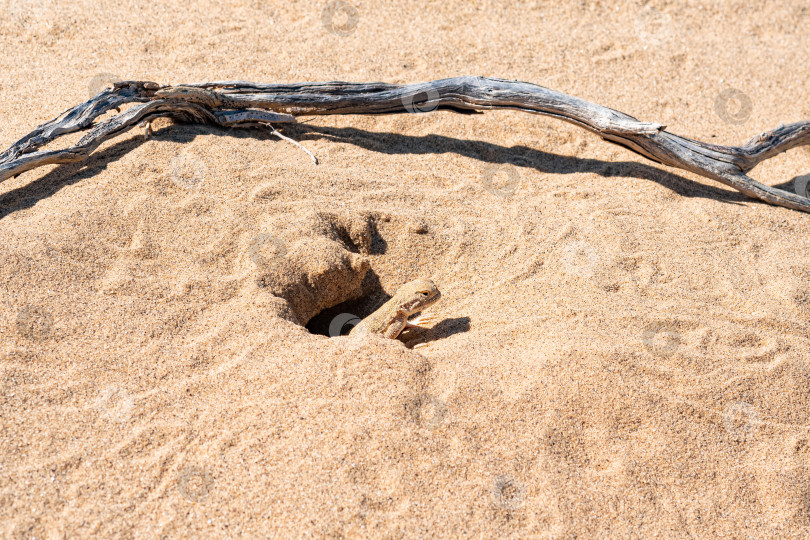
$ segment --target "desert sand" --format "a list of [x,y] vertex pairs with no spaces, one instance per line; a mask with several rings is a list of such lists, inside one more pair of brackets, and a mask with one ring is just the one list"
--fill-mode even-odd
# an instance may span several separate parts
[[[0,537],[11,538],[519,537],[524,538],[802,538],[810,535],[810,215],[753,201],[710,180],[653,163],[558,119],[507,111],[467,116],[440,111],[423,114],[306,117],[284,131],[320,158],[317,166],[298,148],[259,130],[229,130],[159,121],[151,138],[136,129],[107,143],[84,163],[31,170],[0,185]],[[221,80],[287,82],[327,80],[417,82],[462,74],[527,80],[605,105],[703,141],[737,145],[781,123],[810,119],[807,89],[810,11],[805,2],[494,2],[354,2],[332,14],[326,2],[74,2],[3,0],[0,22],[0,148],[100,90],[108,79],[136,79],[171,84]],[[399,338],[328,336],[331,327],[368,314],[405,282],[421,276],[432,278],[443,292],[433,327],[406,332]],[[760,181],[789,189],[810,171],[810,146],[780,154],[750,173]]]

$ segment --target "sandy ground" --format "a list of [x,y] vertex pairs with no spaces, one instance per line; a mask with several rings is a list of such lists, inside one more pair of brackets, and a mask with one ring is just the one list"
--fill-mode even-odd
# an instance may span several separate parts
[[[384,117],[319,117],[285,131],[319,156],[316,167],[302,151],[263,132],[158,124],[151,139],[136,131],[107,143],[85,164],[33,170],[0,185],[0,531],[3,538],[303,537],[784,538],[810,535],[810,283],[810,215],[751,201],[720,185],[652,163],[557,120],[506,111],[473,116],[438,112]],[[331,18],[325,2],[85,2],[3,1],[0,19],[0,145],[4,148],[36,126],[89,97],[110,77],[176,83],[234,79],[274,82],[332,80],[410,82],[470,74],[526,80],[597,102],[700,140],[735,144],[782,123],[810,118],[807,88],[810,12],[806,2],[517,2],[354,2]],[[443,292],[433,328],[394,339],[327,337],[329,327],[369,313],[403,282],[431,276]],[[751,174],[766,183],[790,188],[810,171],[810,150],[799,148],[773,159]]]

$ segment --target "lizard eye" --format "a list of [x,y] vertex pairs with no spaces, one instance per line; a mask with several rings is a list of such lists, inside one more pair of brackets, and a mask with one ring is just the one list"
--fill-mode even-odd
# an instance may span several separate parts
[[427,292],[421,292],[422,296],[426,297],[430,294]]

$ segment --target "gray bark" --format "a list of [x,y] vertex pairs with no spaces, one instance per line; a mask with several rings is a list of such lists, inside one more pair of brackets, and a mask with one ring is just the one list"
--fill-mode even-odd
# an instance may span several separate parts
[[[530,83],[478,77],[459,77],[409,85],[333,82],[282,84],[264,84],[236,81],[173,86],[161,86],[154,82],[136,81],[121,82],[37,128],[0,154],[0,181],[43,165],[78,162],[85,159],[104,141],[123,133],[140,123],[162,117],[170,117],[182,122],[207,124],[225,127],[295,122],[297,116],[348,114],[394,114],[435,110],[450,110],[458,112],[479,112],[492,109],[510,109],[555,117],[591,131],[605,140],[625,147],[653,161],[692,172],[728,185],[750,197],[788,208],[810,212],[810,199],[757,182],[746,174],[759,163],[793,147],[810,144],[810,121],[784,125],[755,137],[743,146],[723,146],[700,142],[670,133],[660,124],[640,121],[624,113]],[[64,134],[87,130],[77,145],[57,150],[39,150]],[[99,116],[125,105],[131,105],[108,120],[93,123]],[[421,95],[428,99],[414,102]]]

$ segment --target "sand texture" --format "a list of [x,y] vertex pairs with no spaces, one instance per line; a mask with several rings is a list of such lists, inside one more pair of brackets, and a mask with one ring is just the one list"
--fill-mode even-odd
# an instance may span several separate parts
[[[415,538],[807,538],[810,526],[810,215],[761,203],[696,175],[657,165],[574,126],[546,117],[501,110],[477,116],[440,112],[386,116],[321,116],[282,129],[318,156],[317,166],[298,148],[263,131],[158,123],[148,140],[139,129],[109,141],[84,163],[38,169],[0,183],[0,538]],[[532,81],[666,126],[674,133],[717,144],[738,144],[781,123],[809,120],[810,7],[804,2],[487,2],[355,2],[330,8],[328,2],[73,2],[0,0],[0,148],[93,94],[110,78],[151,80],[166,84],[235,79],[266,82],[335,80],[417,82],[464,74]],[[372,312],[402,284],[417,277],[430,277],[443,292],[428,330],[407,330],[400,338],[327,336]],[[808,183],[810,146],[791,150],[754,169],[752,178],[788,189]]]

